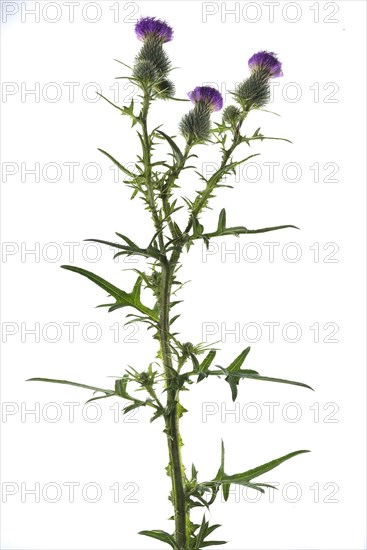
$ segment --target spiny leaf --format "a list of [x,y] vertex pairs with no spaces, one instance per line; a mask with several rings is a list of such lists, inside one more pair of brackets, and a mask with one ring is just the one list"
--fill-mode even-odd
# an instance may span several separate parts
[[98,95],[111,105],[117,109],[122,113],[123,113],[123,108],[120,107],[111,101],[100,93],[98,92],[96,92],[97,94]]
[[298,227],[290,224],[285,225],[275,226],[256,229],[248,229],[244,226],[240,226],[228,227],[219,229],[219,225],[215,232],[199,234],[195,234],[193,238],[202,238],[205,240],[215,237],[222,236],[228,236],[233,235],[238,236],[242,234],[257,234],[269,232],[278,230],[291,228],[294,229],[299,229]]
[[202,380],[208,376],[208,370],[214,359],[216,355],[216,351],[212,350],[208,352],[208,353],[204,359],[199,365],[198,369],[198,373],[199,375],[197,381],[198,383]]
[[212,546],[223,545],[229,543],[226,541],[206,541],[202,543],[200,548],[209,547],[207,546]]
[[174,157],[177,163],[182,163],[184,159],[184,155],[183,154],[173,139],[161,130],[159,130],[155,132],[168,142],[172,149]]
[[147,403],[143,401],[136,400],[130,405],[128,405],[123,408],[123,414],[127,414],[129,412],[133,410],[142,407],[140,406],[145,406]]
[[145,249],[130,245],[131,246],[120,245],[119,243],[115,243],[99,239],[85,239],[85,241],[98,243],[103,244],[122,250],[122,252],[116,254],[115,257],[116,257],[122,254],[131,255],[140,255],[148,258],[152,257],[159,260],[160,256],[159,251],[151,247],[145,248]]
[[120,308],[129,306],[133,307],[146,315],[155,321],[158,321],[158,315],[156,311],[149,308],[141,303],[140,298],[140,292],[142,281],[141,277],[138,278],[131,293],[128,293],[120,289],[97,275],[84,269],[74,266],[62,265],[61,268],[78,273],[84,276],[106,291],[117,300],[115,304],[105,304],[101,307],[109,307],[111,311]]
[[249,345],[246,349],[241,352],[229,366],[227,369],[227,372],[234,372],[238,371],[244,362],[251,349]]
[[177,549],[178,547],[173,537],[173,536],[166,532],[161,530],[145,530],[140,532],[137,534],[143,535],[159,540],[168,544],[172,547],[172,548]]
[[[221,442],[221,463],[215,479],[221,481],[225,475],[225,449],[223,439]],[[228,499],[229,495],[230,485],[223,484],[222,487],[223,496],[226,502]]]
[[212,350],[208,352],[208,353],[201,363],[200,362],[199,369],[201,371],[205,371],[209,368],[213,361],[216,355],[216,351],[214,350]]
[[226,226],[226,210],[224,209],[222,209],[219,215],[218,225],[217,230],[218,233],[222,233],[225,230]]
[[47,382],[51,383],[64,384],[79,387],[92,390],[96,392],[102,392],[106,394],[106,397],[114,395],[116,393],[112,390],[104,389],[92,386],[65,380],[54,379],[42,378],[32,378],[25,381],[34,381]]
[[124,235],[120,233],[116,232],[116,235],[120,237],[123,240],[130,246],[139,248],[136,244],[136,243],[131,240],[131,239]]
[[255,133],[252,137],[248,137],[244,136],[241,140],[243,142],[249,143],[250,141],[257,140],[262,140],[260,141],[267,140],[275,140],[284,141],[289,143],[292,144],[292,141],[288,139],[284,138],[274,137],[267,137],[258,132],[259,133]]
[[238,474],[230,475],[226,474],[224,470],[224,445],[222,440],[221,449],[221,464],[217,474],[212,482],[203,483],[202,486],[206,486],[211,487],[216,484],[222,487],[223,496],[225,501],[228,501],[230,486],[232,483],[249,487],[264,493],[263,487],[274,487],[271,485],[264,483],[255,484],[251,481],[257,477],[272,470],[284,462],[298,455],[311,452],[307,450],[301,450],[293,452],[259,466],[255,468]]
[[284,462],[298,455],[310,452],[309,450],[301,450],[292,452],[279,458],[273,460],[262,465],[247,471],[235,475],[225,476],[225,479],[233,483],[242,484],[240,483],[246,481],[248,482],[259,476],[272,470]]
[[127,169],[111,155],[105,151],[99,148],[97,149],[102,153],[108,158],[122,171],[127,175],[132,178],[135,178],[135,174],[134,174],[130,171]]
[[203,541],[214,531],[221,526],[218,524],[210,526],[209,527],[209,523],[206,519],[205,514],[204,516],[198,533],[194,539],[194,543],[193,550],[199,550],[202,548],[213,545],[219,545],[227,543],[224,541]]
[[124,375],[122,378],[118,378],[115,382],[115,394],[120,397],[130,400],[134,400],[134,398],[130,396],[127,392],[128,375]]
[[238,393],[238,387],[240,378],[239,378],[238,374],[240,371],[241,367],[245,360],[251,348],[249,346],[239,354],[231,364],[225,369],[224,369],[227,375],[225,379],[229,384],[231,389],[232,396],[232,400],[235,401],[237,397]]
[[113,60],[123,65],[131,70],[132,70],[132,67],[131,67],[125,63],[117,59],[115,59]]
[[312,387],[304,383],[277,378],[261,376],[257,374],[242,374],[240,370],[239,376],[240,374],[241,378],[247,378],[249,379],[266,381],[280,383],[294,385],[307,388],[308,389],[312,389],[310,390],[314,391]]
[[[132,127],[139,121],[138,117],[134,115],[134,100],[132,99],[129,106],[120,107],[98,92],[96,92],[97,94],[110,104],[110,105],[119,110],[122,115],[124,115],[129,116],[132,120]],[[126,77],[129,80],[133,81],[136,79],[132,79],[128,77]]]
[[86,401],[86,405],[87,404],[94,401],[107,398],[111,397],[115,394],[113,393],[110,394],[96,397],[90,399]]

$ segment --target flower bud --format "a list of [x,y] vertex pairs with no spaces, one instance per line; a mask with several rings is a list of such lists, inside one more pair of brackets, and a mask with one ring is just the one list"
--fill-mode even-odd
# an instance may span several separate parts
[[146,38],[142,47],[135,60],[135,66],[139,63],[144,61],[150,63],[155,69],[157,73],[157,76],[164,77],[167,75],[171,68],[171,64],[169,59],[165,51],[163,50],[162,41],[154,35],[151,35]]
[[148,60],[143,59],[134,64],[133,70],[133,76],[137,79],[142,83],[146,85],[152,84],[157,80],[158,76],[157,71],[155,65]]
[[189,144],[198,143],[208,140],[210,136],[211,125],[210,122],[210,116],[213,111],[217,111],[221,109],[223,105],[223,99],[219,91],[211,87],[204,86],[202,87],[197,87],[192,91],[188,93],[188,96],[195,105],[194,109],[185,115],[180,122],[179,127],[181,133]]
[[260,108],[266,105],[270,99],[270,94],[269,77],[266,70],[258,69],[251,74],[251,76],[236,86],[235,93],[235,98],[245,111]]
[[231,106],[226,107],[223,112],[223,123],[227,123],[234,127],[238,121],[241,113],[239,109],[233,105],[229,105]]
[[175,95],[175,88],[174,84],[171,80],[165,79],[161,79],[154,87],[154,89],[157,97],[162,99],[166,99]]
[[180,133],[184,136],[188,144],[199,143],[208,140],[210,136],[210,131],[211,127],[210,122],[210,116],[211,112],[207,105],[199,103],[189,113],[185,114],[181,120],[179,126]]

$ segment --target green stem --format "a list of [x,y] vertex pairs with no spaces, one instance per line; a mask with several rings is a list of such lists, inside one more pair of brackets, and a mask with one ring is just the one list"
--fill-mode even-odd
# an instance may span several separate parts
[[[144,146],[143,157],[145,169],[145,178],[147,193],[147,199],[152,215],[155,228],[158,233],[158,240],[161,253],[161,278],[159,298],[159,338],[161,349],[161,355],[165,374],[167,394],[167,399],[164,416],[170,463],[169,467],[172,483],[172,503],[174,508],[175,528],[175,540],[179,550],[185,550],[189,549],[190,523],[185,491],[186,478],[181,453],[182,442],[179,429],[179,392],[176,388],[176,372],[173,365],[170,343],[170,308],[173,272],[165,254],[162,226],[162,222],[157,209],[152,182],[151,144],[147,126],[147,119],[150,102],[150,95],[147,90],[144,94],[141,116],[141,123],[143,134],[143,142]],[[168,202],[164,202],[163,211],[169,207]],[[174,227],[169,217],[170,228]],[[176,179],[183,166],[181,166],[175,178]]]
[[143,103],[140,118],[140,122],[142,127],[144,147],[143,154],[143,158],[145,169],[145,179],[147,194],[147,199],[152,215],[155,228],[158,233],[158,240],[161,251],[164,247],[162,231],[162,224],[157,210],[152,182],[151,150],[151,143],[147,127],[147,118],[151,99],[149,90],[144,92]]
[[[176,266],[184,246],[189,239],[190,238],[189,233],[193,225],[194,219],[198,217],[213,189],[213,185],[208,185],[205,189],[200,200],[192,212],[184,232],[181,237],[181,242],[172,253],[171,260],[172,265]],[[241,136],[240,131],[243,123],[248,113],[244,112],[233,133],[233,138],[231,146],[227,150],[223,150],[222,161],[216,173],[212,175],[214,182],[215,180],[214,176],[224,168],[236,147],[239,145]]]
[[181,450],[182,442],[179,429],[179,392],[175,385],[176,381],[175,376],[176,372],[173,367],[169,336],[169,317],[172,277],[171,268],[169,262],[162,262],[162,274],[160,308],[160,322],[159,335],[161,346],[161,351],[163,364],[166,376],[167,396],[167,403],[165,417],[165,422],[170,461],[169,468],[172,481],[172,501],[174,509],[175,525],[175,540],[180,550],[186,550],[189,546],[189,514],[187,508],[185,489],[186,478],[182,459]]
[[[181,452],[182,442],[179,425],[180,413],[179,393],[177,378],[180,366],[176,370],[173,365],[170,336],[170,315],[172,284],[176,268],[183,249],[188,239],[193,222],[193,215],[198,217],[212,190],[212,185],[207,186],[189,221],[184,233],[179,236],[171,216],[170,193],[172,185],[178,177],[184,167],[191,147],[187,144],[182,161],[169,176],[161,193],[162,209],[159,214],[155,199],[152,180],[151,143],[147,127],[147,118],[150,102],[150,93],[145,91],[140,119],[143,132],[143,155],[147,195],[147,200],[158,236],[159,247],[161,252],[161,276],[159,298],[159,329],[158,333],[161,350],[161,357],[165,374],[167,399],[164,416],[169,455],[169,470],[172,482],[171,498],[174,510],[175,530],[175,541],[179,550],[190,550],[190,518],[185,486],[187,482]],[[167,221],[173,239],[178,240],[169,260],[166,255],[162,228],[162,213]],[[235,130],[232,144],[228,150],[224,150],[220,170],[225,167],[232,153],[238,144],[241,122]]]
[[172,184],[177,180],[181,172],[184,168],[190,152],[192,146],[187,143],[185,149],[182,160],[181,161],[170,174],[168,177],[162,192],[162,201],[163,211],[168,224],[169,229],[173,239],[177,239],[179,236],[177,232],[171,216],[169,198],[170,200]]

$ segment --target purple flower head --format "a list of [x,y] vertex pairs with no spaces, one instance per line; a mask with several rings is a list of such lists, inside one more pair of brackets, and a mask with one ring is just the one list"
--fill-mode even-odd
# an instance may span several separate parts
[[144,17],[137,22],[135,26],[135,31],[138,39],[143,41],[149,36],[153,35],[159,38],[163,43],[171,41],[173,37],[173,30],[165,21],[158,19],[154,17]]
[[213,111],[218,111],[222,109],[223,105],[223,100],[222,96],[219,91],[214,88],[206,86],[201,87],[197,87],[192,91],[188,93],[188,96],[193,103],[197,103],[201,102],[205,104]]
[[249,59],[248,63],[250,70],[262,69],[266,69],[269,73],[269,77],[272,78],[283,76],[282,68],[282,64],[277,58],[274,52],[261,51],[256,53]]

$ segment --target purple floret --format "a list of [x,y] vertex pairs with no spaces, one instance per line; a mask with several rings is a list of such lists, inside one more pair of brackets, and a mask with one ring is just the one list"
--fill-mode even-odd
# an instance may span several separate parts
[[255,70],[260,68],[264,68],[268,70],[270,78],[273,78],[283,76],[282,68],[282,64],[277,58],[274,52],[261,51],[256,53],[249,59],[248,63],[250,70]]
[[188,96],[193,103],[202,102],[209,106],[212,111],[218,111],[222,109],[223,105],[223,100],[222,96],[219,91],[214,88],[206,86],[201,87],[197,87],[192,91],[188,93]]
[[154,17],[144,17],[137,22],[135,26],[135,31],[138,38],[143,41],[149,36],[154,35],[160,39],[163,43],[171,41],[173,37],[173,30],[165,21],[158,19]]

